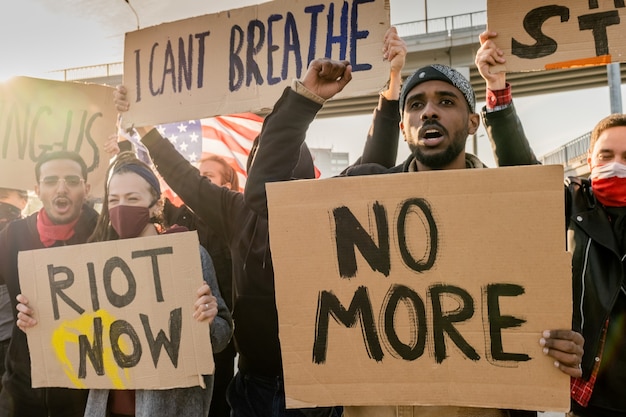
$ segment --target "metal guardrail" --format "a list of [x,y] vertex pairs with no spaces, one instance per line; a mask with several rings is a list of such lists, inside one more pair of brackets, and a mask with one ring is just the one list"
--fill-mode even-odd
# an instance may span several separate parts
[[57,73],[61,73],[63,81],[82,80],[112,76],[123,74],[123,62],[114,62],[116,63],[111,63],[89,66],[70,68],[53,72]]
[[590,142],[591,132],[585,134],[563,145],[540,158],[543,164],[547,165],[554,164],[571,165],[580,161],[580,158],[587,154]]
[[486,25],[487,19],[487,15],[486,11],[480,11],[471,13],[449,16],[438,18],[398,24],[394,25],[401,37],[418,36],[428,35],[445,32],[450,36],[452,31]]

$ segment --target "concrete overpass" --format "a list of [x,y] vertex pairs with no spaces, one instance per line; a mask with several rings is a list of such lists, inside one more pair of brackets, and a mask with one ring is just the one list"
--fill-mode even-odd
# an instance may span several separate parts
[[[408,53],[403,75],[406,77],[418,68],[433,63],[441,63],[457,68],[466,69],[479,102],[485,100],[485,85],[474,64],[475,54],[480,45],[478,39],[479,34],[486,29],[486,11],[472,13],[406,23],[396,25],[399,33],[407,43]],[[548,93],[605,86],[608,86],[607,68],[603,66],[570,69],[507,74],[507,79],[514,88],[516,98]],[[123,65],[121,62],[87,67],[71,68],[58,72],[62,79],[86,81],[114,86],[122,82]],[[369,114],[377,103],[378,95],[370,95],[355,98],[332,100],[324,106],[318,117],[336,117],[348,115]],[[581,154],[574,155],[574,150],[581,148],[581,139],[577,138],[546,156],[553,163],[562,163],[570,166],[579,174]],[[626,76],[625,65],[620,65],[620,74],[622,82]]]

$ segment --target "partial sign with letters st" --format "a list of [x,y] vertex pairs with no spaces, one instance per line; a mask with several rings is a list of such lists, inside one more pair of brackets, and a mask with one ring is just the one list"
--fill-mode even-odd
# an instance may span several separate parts
[[294,79],[302,76],[313,59],[327,57],[351,62],[354,74],[358,74],[338,97],[348,97],[376,93],[388,78],[389,65],[382,60],[383,35],[390,25],[389,0],[275,0],[266,3],[163,24],[126,34],[124,57],[124,83],[129,92],[130,110],[124,114],[124,124],[139,126],[271,108],[282,92]]
[[569,68],[626,61],[626,3],[622,0],[570,0],[566,1],[528,0],[521,2],[513,2],[506,0],[487,0],[488,28],[498,33],[496,40],[498,47],[503,50],[507,61],[502,69],[511,72],[548,69]]
[[31,361],[33,387],[103,388],[122,389],[161,389],[204,385],[201,375],[213,374],[213,364],[209,325],[192,319],[193,305],[197,298],[196,292],[203,282],[197,235],[194,231],[138,238],[19,252],[19,268],[21,289],[33,306],[38,324],[27,332]]
[[86,162],[88,169],[88,181],[92,187],[92,195],[102,196],[105,175],[109,157],[103,150],[103,145],[110,135],[115,133],[117,113],[113,101],[113,88],[105,86],[73,82],[52,81],[27,77],[15,77],[0,84],[0,187],[21,189],[32,189],[36,183],[34,169],[36,160],[44,153],[65,150],[78,152]]
[[559,165],[489,169],[456,170],[272,183],[267,185],[270,233],[286,393],[290,407],[317,405],[448,405],[562,411],[569,409],[569,377],[553,367],[553,360],[543,354],[539,341],[544,330],[571,327],[571,260],[564,247],[563,169]]

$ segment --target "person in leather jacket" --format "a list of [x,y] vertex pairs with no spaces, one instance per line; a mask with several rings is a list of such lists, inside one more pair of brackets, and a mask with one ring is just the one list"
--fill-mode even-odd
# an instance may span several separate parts
[[[626,339],[626,114],[613,114],[601,120],[592,131],[587,161],[591,171],[590,178],[569,177],[565,179],[565,220],[568,251],[572,253],[573,319],[572,328],[584,336],[584,352],[578,375],[573,375],[571,387],[571,416],[622,416],[626,414]],[[497,152],[507,152],[507,144],[501,139],[505,138],[514,143],[519,141],[528,143],[520,120],[513,106],[509,85],[502,85],[506,93],[500,92],[500,97],[509,97],[499,102],[497,110],[483,113],[488,135]],[[505,59],[492,41],[496,34],[492,32],[486,40],[499,63],[503,63]]]

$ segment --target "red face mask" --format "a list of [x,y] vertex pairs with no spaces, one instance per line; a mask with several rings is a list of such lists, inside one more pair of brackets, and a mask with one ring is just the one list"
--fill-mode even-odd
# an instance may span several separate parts
[[121,239],[138,237],[148,224],[150,220],[149,208],[137,206],[119,205],[109,209],[110,223]]
[[592,187],[593,193],[597,200],[605,206],[612,207],[621,207],[626,206],[626,165],[617,162],[613,162],[608,164],[596,166],[592,168],[590,177],[592,182]]

